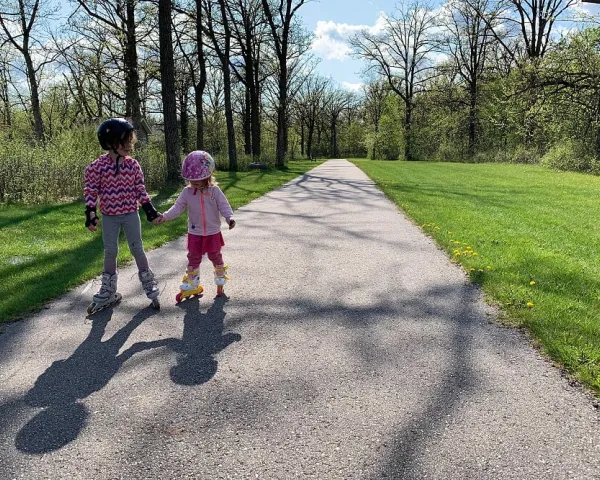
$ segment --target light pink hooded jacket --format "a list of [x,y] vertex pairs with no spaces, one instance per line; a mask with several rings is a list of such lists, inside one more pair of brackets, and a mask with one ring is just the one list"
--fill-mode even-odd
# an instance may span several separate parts
[[210,186],[202,190],[187,185],[182,191],[178,197],[174,205],[163,214],[164,219],[168,221],[180,216],[187,208],[188,212],[188,233],[196,235],[207,236],[215,234],[220,232],[221,220],[221,215],[225,218],[228,224],[233,217],[233,211],[227,199],[224,194],[218,186]]

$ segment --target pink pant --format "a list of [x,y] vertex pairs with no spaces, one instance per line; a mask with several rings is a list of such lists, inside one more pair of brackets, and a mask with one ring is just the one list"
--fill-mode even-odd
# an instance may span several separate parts
[[[222,255],[220,242],[218,243],[210,237],[204,237],[190,234],[188,237],[188,267],[190,270],[194,270],[198,268],[202,260],[204,253],[206,253],[209,259],[215,266],[224,264]],[[218,249],[216,251],[209,251],[214,249]]]

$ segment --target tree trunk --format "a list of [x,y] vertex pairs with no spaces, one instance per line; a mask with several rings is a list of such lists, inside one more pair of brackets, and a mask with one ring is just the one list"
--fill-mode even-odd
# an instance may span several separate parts
[[174,182],[180,178],[180,165],[181,161],[180,142],[178,133],[177,114],[175,98],[175,72],[173,56],[173,48],[171,24],[172,17],[171,0],[159,0],[159,34],[160,56],[160,66],[164,123],[167,162],[167,181]]
[[279,93],[277,113],[276,162],[276,166],[283,167],[285,164],[285,158],[287,151],[286,139],[287,115],[287,67],[284,62],[280,67],[281,69],[279,83]]
[[221,63],[221,67],[223,75],[223,84],[225,107],[225,114],[227,130],[229,162],[229,171],[237,171],[238,167],[237,152],[235,137],[235,130],[231,97],[231,81],[230,58],[231,32],[226,7],[226,0],[219,0],[220,11],[224,34],[222,39],[223,43],[222,49],[220,43],[213,30],[212,40]]
[[330,127],[331,129],[331,154],[332,158],[337,158],[341,155],[339,155],[339,150],[337,140],[337,118],[333,116],[332,115]]
[[301,121],[301,125],[300,138],[301,157],[304,157],[305,147],[305,125],[304,121]]
[[228,67],[229,60],[224,68],[224,89],[225,111],[227,130],[229,162],[229,171],[237,171],[238,166],[234,124],[233,117],[233,111],[231,99],[231,78]]
[[184,86],[180,94],[180,125],[181,145],[184,153],[190,152],[189,129],[189,114],[187,109],[188,99],[188,89]]
[[203,97],[203,88],[199,85],[194,86],[195,102],[195,109],[197,125],[196,130],[196,149],[200,150],[204,150],[204,120]]
[[261,155],[261,132],[260,109],[260,94],[259,75],[258,60],[254,60],[257,62],[254,65],[252,70],[253,78],[252,86],[250,90],[251,102],[251,107],[252,151],[253,159],[258,160]]
[[0,95],[2,99],[3,108],[2,109],[2,118],[4,126],[7,128],[9,140],[13,138],[12,133],[12,114],[8,89],[8,82],[4,72],[0,73],[1,84],[0,82],[1,90]]
[[251,137],[251,113],[252,106],[251,104],[249,87],[247,85],[245,88],[245,108],[243,114],[243,122],[244,144],[244,153],[249,156],[252,152]]
[[147,134],[141,126],[142,122],[140,94],[139,91],[139,79],[137,49],[137,43],[135,17],[135,0],[127,0],[126,5],[127,14],[126,25],[126,34],[124,58],[126,78],[125,86],[126,90],[126,116],[131,118],[133,125],[136,130],[139,139],[144,145],[147,141]]
[[307,150],[307,156],[310,158],[314,157],[313,156],[313,143],[315,124],[314,119],[309,121],[308,129]]
[[196,0],[196,8],[197,12],[196,21],[196,40],[198,52],[199,76],[198,82],[194,87],[197,126],[196,133],[196,148],[200,150],[204,150],[204,119],[203,96],[206,85],[206,60],[204,55],[203,46],[202,15],[202,0]]
[[476,81],[472,81],[469,86],[470,103],[469,107],[468,134],[468,156],[471,160],[474,157],[477,140],[477,85]]
[[405,102],[405,123],[404,127],[405,133],[405,149],[404,154],[405,160],[409,161],[413,160],[412,153],[412,133],[411,129],[412,119],[412,106],[410,102]]
[[45,138],[44,131],[44,127],[39,98],[39,89],[35,72],[32,60],[28,50],[24,50],[23,54],[26,65],[27,77],[30,85],[31,93],[31,105],[34,124],[34,128],[36,139],[41,142],[44,142]]

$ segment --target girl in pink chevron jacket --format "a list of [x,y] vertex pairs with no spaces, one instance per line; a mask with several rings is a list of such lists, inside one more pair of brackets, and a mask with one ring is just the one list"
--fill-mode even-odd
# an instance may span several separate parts
[[188,254],[188,265],[176,301],[202,293],[203,288],[200,284],[199,268],[203,255],[207,254],[214,267],[215,283],[217,287],[217,296],[222,296],[223,288],[228,278],[226,274],[227,267],[224,263],[220,248],[225,245],[221,230],[221,216],[224,217],[230,229],[234,228],[236,224],[230,204],[212,175],[215,169],[215,164],[210,154],[204,151],[193,151],[187,155],[182,165],[181,173],[183,178],[188,181],[188,186],[183,189],[173,206],[153,221],[158,224],[173,220],[187,210],[188,214],[188,236],[187,240]]
[[100,145],[106,152],[87,166],[84,175],[85,181],[84,192],[86,207],[86,219],[85,226],[94,233],[99,226],[98,207],[102,216],[102,236],[104,247],[104,271],[102,275],[102,285],[88,308],[88,313],[92,314],[120,300],[122,295],[117,292],[117,261],[120,231],[124,231],[130,251],[138,267],[138,276],[146,294],[155,308],[159,308],[159,291],[154,274],[150,268],[143,246],[140,220],[138,209],[140,204],[146,214],[147,220],[152,221],[157,218],[158,213],[152,204],[145,187],[143,173],[138,162],[130,156],[137,141],[133,125],[123,118],[112,118],[102,122],[98,128],[97,134]]

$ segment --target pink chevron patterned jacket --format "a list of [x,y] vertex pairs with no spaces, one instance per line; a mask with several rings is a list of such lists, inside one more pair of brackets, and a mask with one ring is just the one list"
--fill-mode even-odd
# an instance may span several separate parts
[[145,188],[143,173],[139,164],[136,160],[128,156],[119,159],[118,172],[116,163],[109,154],[104,154],[95,160],[86,167],[84,177],[85,184],[84,193],[86,206],[95,208],[99,198],[99,210],[104,215],[117,215],[130,213],[138,210],[138,203],[143,204],[151,201]]

